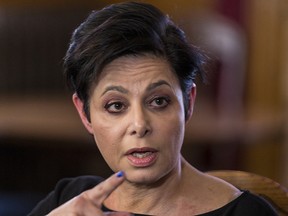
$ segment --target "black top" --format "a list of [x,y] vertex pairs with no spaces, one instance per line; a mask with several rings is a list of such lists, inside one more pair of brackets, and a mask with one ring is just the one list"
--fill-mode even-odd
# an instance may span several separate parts
[[[56,184],[55,190],[51,192],[48,196],[37,205],[28,216],[39,216],[46,215],[54,209],[86,190],[90,189],[105,179],[97,176],[79,176],[81,177],[63,179]],[[263,199],[245,190],[241,195],[234,200],[224,206],[220,208],[207,213],[201,214],[201,216],[231,216],[229,215],[238,216],[272,216],[277,215],[276,211]],[[112,211],[103,206],[102,211]],[[141,214],[135,214],[135,216],[146,216]]]

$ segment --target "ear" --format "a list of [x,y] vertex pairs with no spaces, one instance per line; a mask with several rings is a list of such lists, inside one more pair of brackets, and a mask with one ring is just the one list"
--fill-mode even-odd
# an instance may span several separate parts
[[86,115],[84,111],[84,104],[81,100],[77,95],[75,92],[72,97],[73,102],[75,106],[82,121],[82,122],[87,130],[88,130],[89,133],[93,134],[93,131],[92,126]]
[[186,122],[187,122],[191,119],[193,112],[195,102],[196,98],[196,85],[194,82],[190,92],[190,98],[189,102],[190,100],[189,108],[187,114]]

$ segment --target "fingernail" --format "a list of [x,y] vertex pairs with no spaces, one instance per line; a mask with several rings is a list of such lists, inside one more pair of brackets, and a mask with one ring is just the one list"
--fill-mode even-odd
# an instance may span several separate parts
[[123,171],[119,171],[116,176],[119,178],[123,176],[124,174],[124,172]]

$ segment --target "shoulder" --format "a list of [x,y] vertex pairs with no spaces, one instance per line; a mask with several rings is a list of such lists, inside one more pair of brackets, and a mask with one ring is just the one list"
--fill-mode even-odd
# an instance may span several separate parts
[[276,216],[278,215],[271,205],[265,200],[262,198],[249,192],[250,191],[243,191],[243,193],[238,197],[229,203],[220,208],[213,211],[202,214],[200,215],[203,216],[229,216],[227,215],[240,216],[244,215],[247,216],[253,216],[257,215],[266,216]]
[[48,196],[38,203],[38,204],[32,211],[29,215],[30,216],[43,215],[47,214],[54,209],[59,206],[76,196],[80,194],[86,190],[88,190],[92,188],[104,180],[102,177],[96,176],[80,176],[78,177],[61,179],[56,185],[54,189]]
[[211,211],[207,211],[208,213],[202,215],[212,216],[217,215],[225,216],[232,215],[238,216],[243,215],[248,216],[261,215],[265,216],[266,215],[273,216],[277,214],[271,205],[265,200],[261,197],[251,193],[248,191],[242,191],[235,187],[229,183],[218,178],[209,176],[210,175],[202,174],[202,182],[203,182],[202,186],[204,186],[209,189],[202,188],[205,192],[205,197],[210,197],[212,205],[212,210],[210,205],[205,207]]
[[[223,180],[216,177],[212,177],[208,175],[208,178],[213,182],[212,185],[217,188],[216,192],[218,198],[222,197],[223,198],[229,198],[224,206],[220,208],[221,210],[228,211],[230,216],[232,209],[233,211],[233,215],[237,216],[238,215],[248,215],[246,216],[255,215],[267,215],[272,216],[277,214],[272,206],[267,200],[246,190],[240,190],[229,183]],[[224,212],[219,215],[226,215]]]
[[235,201],[235,205],[236,209],[239,209],[239,213],[240,212],[244,215],[268,215],[270,216],[277,215],[277,214],[273,207],[265,199],[261,197],[251,193],[248,191],[244,191],[242,195],[237,199]]
[[231,184],[219,178],[202,173],[201,175],[202,177],[202,185],[203,191],[206,191],[206,195],[213,196],[215,199],[216,203],[220,206],[222,206],[234,200],[242,194],[242,192],[237,188]]

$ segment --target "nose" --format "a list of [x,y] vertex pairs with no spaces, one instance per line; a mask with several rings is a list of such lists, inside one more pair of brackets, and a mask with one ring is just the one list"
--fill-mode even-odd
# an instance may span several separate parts
[[131,123],[129,133],[131,135],[136,136],[140,138],[145,136],[151,133],[152,130],[150,124],[148,115],[145,111],[141,106],[138,106],[134,108],[131,114]]

